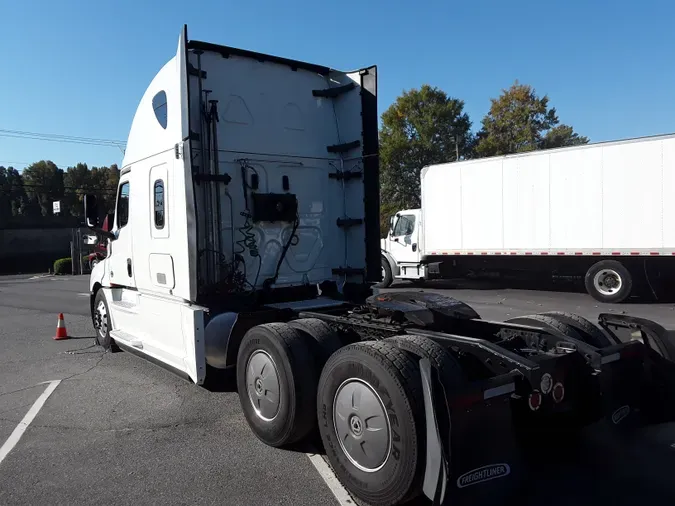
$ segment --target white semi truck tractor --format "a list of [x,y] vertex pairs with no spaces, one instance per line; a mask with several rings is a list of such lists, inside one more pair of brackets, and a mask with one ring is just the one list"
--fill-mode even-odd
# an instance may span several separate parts
[[[99,346],[138,354],[204,388],[228,378],[219,372],[233,369],[243,416],[258,439],[273,447],[289,447],[318,433],[330,467],[352,495],[371,505],[400,504],[423,494],[441,505],[499,495],[517,483],[525,468],[519,452],[520,438],[554,428],[556,419],[581,427],[618,413],[617,423],[656,414],[663,403],[646,402],[636,386],[648,381],[645,367],[660,358],[648,345],[658,325],[615,315],[599,315],[600,327],[582,319],[556,318],[557,328],[482,320],[472,308],[452,298],[423,293],[379,292],[372,287],[380,280],[377,81],[376,66],[345,72],[324,66],[188,39],[185,26],[175,55],[161,68],[144,93],[132,122],[120,177],[112,231],[102,230],[95,196],[84,197],[87,225],[107,238],[107,256],[93,268],[90,282],[92,319]],[[614,330],[637,324],[647,338],[621,343]]]

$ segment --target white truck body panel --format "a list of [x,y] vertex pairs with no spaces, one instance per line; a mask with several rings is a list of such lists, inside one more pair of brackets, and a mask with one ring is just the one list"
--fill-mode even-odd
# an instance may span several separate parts
[[675,204],[668,191],[675,186],[675,134],[641,139],[595,144],[429,166],[423,169],[421,181],[422,223],[422,255],[458,255],[471,254],[496,255],[675,255]]
[[[259,288],[278,271],[273,287],[314,285],[326,281],[365,283],[367,257],[364,227],[366,212],[364,181],[373,186],[377,181],[364,173],[363,102],[360,85],[368,74],[369,84],[376,78],[375,68],[346,73],[304,63],[300,69],[292,61],[187,39],[187,28],[183,29],[175,56],[161,68],[144,93],[133,120],[122,165],[114,223],[107,257],[93,269],[90,282],[92,294],[102,288],[108,304],[112,327],[111,335],[116,341],[188,375],[196,384],[204,381],[206,369],[206,315],[210,308],[200,306],[200,289],[223,282],[224,266],[236,265],[252,289]],[[275,220],[247,223],[253,194],[296,194],[298,205],[297,224]],[[215,367],[223,366],[228,333],[214,335],[210,332],[209,354]],[[333,176],[340,171],[360,172],[360,177],[349,183]],[[334,98],[319,96],[327,89],[350,84]],[[337,221],[348,217],[357,222],[354,226],[339,227]],[[218,268],[206,269],[208,256],[217,259]],[[214,118],[215,130],[205,129],[206,116]],[[251,186],[253,173],[259,177],[258,187]],[[252,240],[260,255],[250,254]],[[289,249],[280,264],[283,247]],[[225,174],[231,178],[228,183],[219,177]]]
[[[359,72],[346,73],[334,71],[328,77],[305,69],[291,70],[288,65],[267,61],[261,62],[249,57],[206,50],[201,56],[201,68],[207,75],[203,86],[211,90],[207,100],[218,100],[218,126],[219,172],[233,177],[228,186],[220,185],[222,243],[210,245],[201,233],[197,250],[216,249],[230,262],[234,252],[244,255],[248,282],[259,287],[274,274],[283,248],[289,239],[293,227],[291,223],[253,223],[250,232],[256,239],[260,257],[253,257],[240,245],[245,219],[240,213],[251,208],[251,199],[245,202],[242,187],[241,160],[247,159],[247,181],[257,172],[260,193],[293,193],[297,195],[299,225],[296,232],[298,240],[291,245],[280,268],[275,286],[294,286],[317,283],[334,278],[331,269],[338,266],[365,268],[365,246],[362,227],[341,229],[335,224],[340,217],[362,218],[364,214],[364,184],[342,183],[328,176],[338,170],[361,170],[361,147],[356,148],[343,155],[327,152],[327,146],[362,140],[360,77]],[[190,78],[190,110],[192,131],[199,131],[198,79],[193,74]],[[355,89],[335,99],[313,97],[313,91],[350,84],[357,83]],[[204,197],[197,187],[197,214],[203,216]],[[197,56],[192,51],[188,56],[193,67],[198,68]],[[285,190],[282,184],[283,175],[288,177],[289,189]],[[201,164],[199,152],[195,152],[194,164]],[[206,274],[200,271],[200,276],[208,282]]]

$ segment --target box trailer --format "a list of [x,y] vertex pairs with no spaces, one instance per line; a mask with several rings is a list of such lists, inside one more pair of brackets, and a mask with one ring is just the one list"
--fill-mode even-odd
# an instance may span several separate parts
[[428,166],[421,172],[421,209],[399,212],[388,237],[383,242],[383,268],[388,280],[462,276],[468,271],[487,270],[510,270],[539,275],[544,272],[565,276],[584,276],[587,291],[599,301],[618,302],[626,299],[640,281],[650,283],[650,276],[671,276],[675,262],[675,201],[668,196],[675,183],[675,135],[659,136],[532,152]]
[[[599,315],[601,327],[571,315],[549,316],[559,327],[485,321],[470,307],[449,297],[401,292],[378,293],[372,285],[380,280],[377,85],[376,66],[343,73],[328,67],[189,39],[184,27],[175,56],[162,67],[143,95],[132,123],[121,172],[112,231],[102,230],[95,196],[87,195],[84,200],[87,225],[108,239],[107,256],[91,270],[91,312],[97,343],[108,350],[121,349],[142,356],[206,388],[228,378],[220,372],[233,368],[243,414],[256,438],[273,447],[285,447],[310,439],[317,431],[333,470],[352,495],[372,505],[400,504],[423,494],[441,505],[463,497],[470,503],[512,487],[523,471],[519,442],[564,428],[572,431],[605,418],[618,427],[671,417],[672,395],[666,375],[655,377],[650,371],[670,365],[660,348],[662,327],[625,316]],[[618,328],[632,327],[638,338],[622,342]]]

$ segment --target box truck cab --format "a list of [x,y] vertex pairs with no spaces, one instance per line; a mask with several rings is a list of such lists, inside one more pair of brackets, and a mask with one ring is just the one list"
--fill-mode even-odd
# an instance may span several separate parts
[[382,282],[377,286],[388,287],[396,279],[423,281],[426,276],[426,266],[421,263],[423,242],[422,223],[420,208],[400,211],[390,218],[390,225],[386,237],[381,240],[382,257],[381,262],[381,270]]

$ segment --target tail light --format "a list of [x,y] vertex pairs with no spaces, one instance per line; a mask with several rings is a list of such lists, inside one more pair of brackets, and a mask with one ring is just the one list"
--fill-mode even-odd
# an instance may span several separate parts
[[552,397],[554,401],[554,402],[559,403],[563,401],[565,396],[565,390],[564,386],[560,381],[553,386],[552,393]]
[[542,397],[541,393],[535,390],[529,395],[528,402],[529,408],[533,411],[534,411],[538,410],[542,403]]

